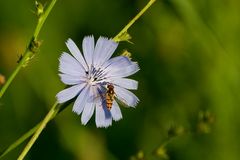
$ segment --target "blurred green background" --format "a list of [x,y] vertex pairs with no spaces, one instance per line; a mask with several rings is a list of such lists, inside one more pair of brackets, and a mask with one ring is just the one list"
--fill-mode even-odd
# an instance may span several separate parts
[[[165,146],[166,153],[171,160],[238,160],[240,156],[240,142],[239,138],[240,130],[239,106],[240,102],[240,1],[236,0],[159,0],[129,29],[134,44],[121,42],[115,56],[121,53],[125,49],[132,53],[133,60],[138,61],[141,69],[133,78],[139,81],[139,89],[133,92],[139,97],[140,102],[136,109],[127,109],[122,107],[123,119],[107,129],[96,129],[93,116],[88,126],[81,126],[80,117],[71,112],[70,106],[50,122],[30,151],[26,158],[30,160],[48,160],[52,159],[61,160],[119,160],[129,159],[142,149],[147,159],[161,159],[151,153],[163,144],[170,133],[171,126],[183,127],[185,131],[173,139]],[[39,52],[26,68],[22,69],[0,101],[0,152],[6,147],[42,120],[54,102],[56,93],[65,88],[58,78],[58,59],[62,51],[68,51],[64,42],[71,37],[81,49],[81,41],[85,35],[94,35],[96,39],[100,36],[114,37],[127,23],[149,1],[145,0],[123,0],[119,1],[105,0],[67,0],[59,0],[50,14],[40,34],[40,38],[43,42]],[[30,39],[37,20],[32,11],[34,7],[34,0],[0,0],[0,73],[8,77],[17,65],[18,58],[25,49],[27,44]],[[27,141],[2,159],[11,160],[16,159]],[[50,1],[40,1],[47,5]],[[201,117],[201,113],[206,115]]]

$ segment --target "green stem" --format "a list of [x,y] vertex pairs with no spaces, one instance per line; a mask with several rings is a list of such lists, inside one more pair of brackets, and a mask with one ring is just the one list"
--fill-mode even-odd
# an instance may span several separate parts
[[112,39],[117,42],[121,41],[121,36],[125,34],[130,27],[146,12],[156,0],[150,0],[146,6],[145,4],[145,7],[131,20],[118,34]]
[[[16,68],[11,75],[7,80],[5,84],[3,86],[0,91],[0,98],[1,98],[11,83],[22,67],[23,63],[23,61],[22,59]],[[27,57],[25,55],[24,59]],[[28,54],[24,54],[26,55]]]
[[47,9],[46,10],[45,12],[44,10],[43,16],[42,14],[38,20],[38,23],[34,32],[33,37],[37,39],[37,38],[42,27],[49,14],[54,6],[57,0],[52,0],[50,4],[49,4]]
[[44,23],[50,12],[55,4],[57,0],[52,0],[45,12],[38,18],[38,22],[32,37],[28,45],[28,46],[25,51],[22,58],[16,68],[12,73],[8,79],[7,80],[4,86],[1,88],[0,93],[0,97],[1,99],[7,89],[10,85],[13,80],[14,80],[16,76],[24,65],[28,60],[34,52],[30,47],[35,40],[37,40],[39,33],[41,30]]
[[57,102],[56,101],[44,119],[40,124],[38,128],[28,143],[25,147],[21,154],[19,156],[17,160],[23,160],[23,159],[31,148],[32,146],[35,142],[43,130],[46,126],[47,124],[52,118],[59,110],[60,108]]

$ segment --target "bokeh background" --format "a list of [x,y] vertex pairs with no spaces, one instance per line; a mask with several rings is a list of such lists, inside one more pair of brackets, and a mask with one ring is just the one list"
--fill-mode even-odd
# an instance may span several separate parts
[[[30,151],[26,158],[30,160],[108,160],[138,159],[133,157],[140,151],[138,158],[143,153],[146,159],[161,159],[168,158],[172,160],[238,160],[240,156],[240,120],[239,116],[240,108],[240,62],[240,0],[158,0],[129,30],[134,44],[121,42],[115,56],[120,54],[125,49],[132,53],[132,58],[139,63],[141,70],[133,78],[139,81],[139,89],[133,92],[139,97],[140,102],[136,109],[127,109],[122,106],[123,119],[107,129],[96,129],[93,116],[88,126],[81,126],[80,117],[71,112],[71,105],[50,122]],[[40,34],[42,45],[40,50],[26,68],[22,69],[0,101],[0,151],[1,151],[42,120],[54,102],[56,93],[65,88],[58,78],[58,59],[62,51],[67,51],[65,41],[71,37],[81,49],[81,41],[85,35],[94,35],[96,40],[100,35],[113,38],[148,1],[144,0],[123,0],[119,1],[105,0],[67,0],[69,1],[59,0],[50,14]],[[26,47],[36,24],[36,16],[32,13],[34,6],[34,0],[0,0],[0,73],[8,77],[17,65],[17,60]],[[25,142],[2,159],[15,160],[26,144]],[[48,6],[49,1],[40,1]],[[158,149],[158,156],[152,152]]]

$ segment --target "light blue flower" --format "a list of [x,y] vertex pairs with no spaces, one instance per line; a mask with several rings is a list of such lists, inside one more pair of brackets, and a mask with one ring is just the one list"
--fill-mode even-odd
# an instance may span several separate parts
[[[79,115],[82,113],[81,117],[81,121],[84,126],[92,116],[95,109],[95,121],[97,127],[109,127],[112,123],[112,119],[116,121],[120,120],[122,118],[122,114],[116,99],[120,102],[124,103],[127,107],[135,107],[139,100],[133,93],[127,89],[136,90],[138,86],[138,82],[134,80],[126,78],[124,78],[135,73],[140,69],[136,62],[132,62],[128,57],[123,56],[119,56],[112,58],[110,58],[119,44],[112,40],[104,37],[100,37],[95,44],[93,36],[86,36],[83,40],[82,45],[83,55],[74,42],[70,39],[67,40],[66,44],[72,55],[64,52],[59,59],[60,63],[59,68],[61,81],[70,87],[61,91],[56,96],[59,103],[63,103],[77,96],[73,106],[73,111]],[[106,97],[107,85],[111,85],[114,86],[115,98],[111,109],[107,109],[106,104]]]

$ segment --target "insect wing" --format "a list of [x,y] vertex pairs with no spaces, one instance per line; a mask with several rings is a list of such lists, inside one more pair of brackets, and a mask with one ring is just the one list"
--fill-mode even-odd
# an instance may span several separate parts
[[128,107],[130,106],[126,104],[128,103],[124,100],[124,99],[116,97],[115,100],[118,104],[121,104],[121,106]]

